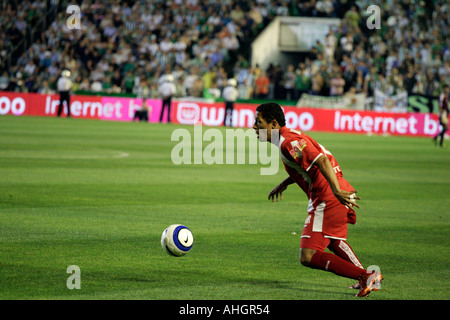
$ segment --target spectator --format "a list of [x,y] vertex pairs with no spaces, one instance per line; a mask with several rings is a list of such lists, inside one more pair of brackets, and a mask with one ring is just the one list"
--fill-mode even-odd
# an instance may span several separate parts
[[151,106],[147,101],[147,99],[143,99],[142,104],[142,105],[137,108],[136,108],[132,122],[133,121],[134,122],[137,120],[141,122],[148,122],[149,117],[149,113],[151,113]]
[[232,11],[231,10],[230,16],[234,23],[239,24],[244,20],[245,14],[240,5],[238,4],[237,3]]
[[[329,94],[330,80],[329,73],[334,71],[334,65],[340,66],[345,83],[344,92],[360,84],[357,71],[364,67],[363,74],[364,91],[370,95],[373,90],[369,83],[380,85],[379,78],[369,71],[373,66],[377,73],[383,76],[383,83],[388,79],[393,93],[398,86],[393,84],[403,80],[403,89],[433,95],[439,94],[439,82],[448,82],[450,54],[446,40],[447,22],[449,15],[447,2],[438,0],[425,6],[421,3],[414,9],[408,0],[379,4],[382,13],[389,12],[389,21],[378,30],[365,30],[365,24],[361,17],[365,15],[367,6],[331,0],[293,2],[257,0],[249,3],[238,1],[174,1],[167,3],[158,1],[118,2],[108,0],[103,3],[81,3],[83,15],[81,30],[69,30],[66,26],[66,17],[63,11],[51,16],[53,20],[49,25],[24,53],[17,52],[18,59],[15,65],[10,66],[10,90],[37,91],[46,79],[51,88],[55,88],[56,77],[61,68],[70,70],[74,78],[80,75],[83,82],[79,81],[75,86],[89,89],[91,75],[99,70],[104,73],[103,83],[110,72],[111,84],[102,85],[102,89],[117,92],[130,92],[123,80],[130,70],[135,79],[143,75],[149,80],[149,87],[155,86],[155,81],[167,66],[173,70],[178,64],[185,70],[183,84],[188,95],[191,91],[198,96],[202,96],[203,84],[197,80],[189,79],[191,68],[202,67],[195,73],[199,79],[213,66],[226,69],[227,76],[216,79],[219,88],[223,88],[228,77],[235,77],[243,85],[242,96],[248,96],[250,87],[255,80],[252,72],[245,76],[248,65],[240,65],[233,71],[236,61],[242,62],[239,56],[246,57],[249,43],[260,30],[271,21],[274,15],[330,16],[330,7],[334,6],[331,16],[343,18],[340,27],[330,31],[324,42],[314,47],[311,61],[312,75],[320,71],[324,83],[319,94]],[[38,17],[42,16],[47,7],[40,1],[32,3],[25,1],[12,6],[8,2],[0,14],[0,22],[4,31],[0,31],[0,63],[5,63],[5,58],[11,47],[18,44]],[[278,67],[266,70],[271,82],[266,99],[283,98],[290,89],[283,86],[283,79],[287,76],[288,70]],[[427,74],[428,79],[416,80],[420,72]],[[403,78],[397,75],[390,77],[395,68]],[[297,87],[295,97],[302,91]],[[323,73],[322,64],[328,68]],[[91,81],[100,78],[94,75]],[[133,91],[138,85],[136,79]],[[47,52],[52,52],[49,59]],[[34,68],[30,60],[34,60]]]
[[311,83],[311,89],[310,94],[315,95],[320,95],[324,86],[324,80],[322,76],[321,76],[319,72],[317,72],[312,76]]
[[348,55],[350,56],[352,52],[354,47],[354,43],[353,34],[350,32],[349,32],[343,36],[340,40],[340,44],[342,48],[344,54]]
[[135,77],[132,72],[133,71],[128,71],[122,81],[121,87],[125,89],[125,93],[132,93],[135,83]]
[[334,55],[335,53],[337,40],[334,32],[332,28],[327,36],[326,36],[324,48],[324,54],[327,64],[331,64],[334,63]]
[[[356,74],[356,78],[353,84],[353,88],[355,89],[355,93],[363,93],[364,91],[364,75],[362,70],[357,70]],[[345,86],[345,83],[344,84]]]
[[331,17],[334,9],[333,2],[330,0],[320,0],[316,2],[316,6],[315,7],[317,14],[318,17]]
[[386,71],[386,75],[390,75],[392,70],[392,69],[397,68],[399,64],[397,54],[394,50],[390,50],[389,53],[389,54],[386,59],[386,65],[385,69]]
[[91,91],[95,93],[100,93],[102,91],[103,87],[102,82],[100,82],[99,80],[95,80],[91,82],[90,92]]
[[27,76],[32,76],[36,70],[36,65],[33,59],[32,59],[25,65],[24,72],[25,72]]
[[357,28],[359,23],[360,15],[359,15],[357,6],[352,6],[350,10],[345,13],[344,18],[349,22],[352,27]]
[[238,91],[238,96],[240,99],[247,100],[252,98],[253,94],[254,85],[253,76],[254,75],[250,74],[250,77],[245,79],[242,85],[239,86]]
[[348,91],[354,84],[356,81],[356,76],[357,76],[355,64],[351,63],[345,68],[345,70],[343,73],[343,77],[346,83],[344,89],[344,91]]
[[204,73],[202,77],[203,87],[204,90],[208,90],[211,88],[214,81],[215,75],[215,70],[211,69],[209,69]]
[[410,67],[407,72],[406,76],[404,78],[404,86],[409,96],[410,95],[411,95],[416,81],[412,67]]
[[270,81],[265,71],[262,70],[259,75],[255,81],[255,83],[254,94],[256,98],[263,99],[267,98],[268,92],[269,94],[269,89]]
[[207,96],[211,97],[214,100],[219,99],[221,95],[221,91],[218,86],[217,82],[213,82],[212,87],[208,89],[207,94]]
[[112,91],[113,86],[112,82],[111,77],[112,76],[108,75],[104,77],[102,84],[102,91],[107,93],[111,93]]
[[403,75],[400,74],[398,69],[396,68],[394,68],[391,75],[390,76],[389,81],[392,89],[390,90],[390,94],[393,95],[403,92],[405,90],[404,86],[404,82]]
[[45,55],[41,61],[40,62],[40,66],[44,68],[47,68],[51,66],[52,65],[52,61],[51,52],[46,50]]
[[388,91],[388,83],[383,73],[379,73],[378,75],[379,76],[375,78],[374,89],[374,90],[378,90],[382,92],[387,93]]
[[192,97],[202,97],[203,95],[203,88],[202,81],[200,78],[196,78],[193,83],[193,85],[190,92]]
[[289,15],[289,11],[288,4],[286,1],[282,1],[280,2],[279,2],[277,7],[276,10],[276,14],[279,16],[287,16]]
[[23,72],[24,67],[20,67],[14,72],[13,76],[10,79],[10,89],[11,91],[20,92],[26,92],[28,91],[25,85],[25,82],[23,78],[24,70]]
[[283,71],[281,67],[281,65],[276,65],[274,68],[273,75],[273,79],[270,81],[274,83],[274,98],[277,99],[282,99],[284,98],[283,75]]
[[121,77],[120,72],[119,70],[115,70],[111,80],[113,86],[116,86],[120,88],[122,86],[123,80],[122,75]]
[[7,70],[6,72],[5,70],[0,78],[0,91],[5,91],[9,89],[9,85],[10,83],[8,74]]
[[[91,86],[90,82],[88,78],[83,78],[79,84],[78,86],[78,90],[82,91],[86,91],[90,90]],[[113,87],[114,89],[114,85],[113,83]],[[116,92],[115,90],[114,92]]]
[[17,26],[17,24],[13,24],[7,31],[8,37],[13,47],[17,46],[22,39],[24,35]]
[[301,62],[300,67],[300,68],[301,69],[297,70],[296,83],[296,91],[297,89],[296,95],[296,99],[300,99],[303,94],[309,92],[312,84],[310,76],[305,64]]
[[51,89],[47,80],[43,80],[45,81],[42,81],[42,85],[37,91],[38,93],[43,94],[54,94],[56,93],[55,90]]
[[374,94],[375,83],[378,77],[378,73],[375,67],[373,66],[372,66],[369,71],[364,78],[364,92],[367,98],[368,97],[372,97]]
[[293,64],[289,64],[287,70],[287,71],[284,75],[284,87],[286,95],[286,99],[289,100],[293,100],[296,98],[295,95],[295,87],[296,75]]
[[344,93],[345,80],[342,78],[342,74],[340,72],[336,72],[331,78],[330,85],[330,96],[342,96]]
[[186,93],[189,97],[189,95],[193,95],[193,90],[195,82],[195,81],[199,79],[199,77],[198,73],[199,69],[195,67],[192,67],[191,66],[189,75],[187,75],[183,82],[183,85],[186,91]]
[[411,91],[412,94],[419,95],[424,95],[425,93],[425,88],[424,84],[421,79],[418,79],[415,83]]

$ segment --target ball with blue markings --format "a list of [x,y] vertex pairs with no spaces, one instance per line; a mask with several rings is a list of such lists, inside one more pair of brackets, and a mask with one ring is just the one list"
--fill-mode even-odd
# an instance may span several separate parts
[[173,224],[166,228],[163,232],[161,238],[161,245],[164,250],[169,254],[173,256],[178,257],[186,255],[192,248],[194,240],[193,235],[189,228],[183,225],[179,224]]

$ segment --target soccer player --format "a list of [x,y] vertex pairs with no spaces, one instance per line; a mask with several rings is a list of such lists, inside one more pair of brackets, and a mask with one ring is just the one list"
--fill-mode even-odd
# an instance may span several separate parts
[[[273,201],[283,199],[282,193],[290,185],[295,183],[307,194],[309,201],[307,210],[308,214],[305,222],[301,238],[300,249],[300,261],[302,265],[312,268],[332,272],[338,275],[358,280],[357,284],[351,287],[359,290],[356,296],[361,297],[369,295],[372,290],[378,290],[382,277],[380,272],[365,270],[350,246],[346,241],[347,235],[347,223],[355,224],[356,220],[355,207],[360,208],[355,200],[361,198],[356,196],[357,191],[345,180],[339,165],[331,153],[325,148],[305,133],[288,129],[285,125],[285,117],[282,109],[277,103],[263,103],[256,108],[255,121],[253,128],[261,142],[268,141],[277,145],[280,149],[282,161],[289,176],[277,186],[270,191],[268,198]],[[327,247],[332,253],[324,252]]]

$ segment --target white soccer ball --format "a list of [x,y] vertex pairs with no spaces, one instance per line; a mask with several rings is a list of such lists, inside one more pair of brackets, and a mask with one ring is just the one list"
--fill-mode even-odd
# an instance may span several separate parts
[[169,254],[178,257],[182,256],[188,253],[192,248],[194,240],[192,232],[186,226],[179,224],[173,224],[166,228],[163,232],[161,238],[161,245],[164,250]]

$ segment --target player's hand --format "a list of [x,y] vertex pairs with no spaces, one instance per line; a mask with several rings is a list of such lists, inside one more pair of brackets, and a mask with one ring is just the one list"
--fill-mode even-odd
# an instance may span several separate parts
[[287,185],[282,182],[283,183],[281,183],[271,190],[268,196],[269,201],[270,200],[272,200],[273,203],[275,198],[278,203],[280,197],[280,200],[283,200],[283,194],[282,196],[283,191],[287,189]]
[[343,204],[349,208],[353,209],[355,207],[360,208],[360,207],[356,202],[356,200],[361,200],[361,198],[357,196],[356,195],[357,191],[356,190],[350,191],[340,190],[335,192],[334,193],[334,194],[339,201]]

